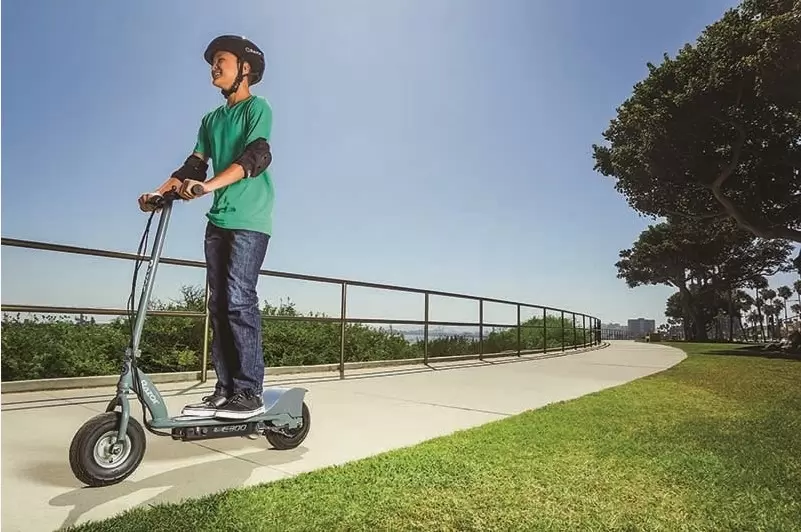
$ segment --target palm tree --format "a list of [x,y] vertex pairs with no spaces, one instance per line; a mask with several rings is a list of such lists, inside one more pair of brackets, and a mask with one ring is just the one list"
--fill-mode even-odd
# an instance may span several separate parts
[[747,317],[747,321],[751,324],[754,329],[754,339],[758,342],[759,335],[756,326],[762,322],[762,317],[758,310],[754,310],[749,313]]
[[762,316],[762,308],[764,301],[760,296],[760,292],[768,289],[769,285],[767,278],[763,276],[759,276],[750,280],[749,286],[755,290],[755,294],[754,303],[759,320],[761,335],[763,341],[765,341],[765,333]]
[[759,327],[757,330],[760,334],[762,341],[765,341],[766,336],[765,333],[763,312],[764,300],[759,296],[754,299],[754,304],[756,308],[756,313],[758,320]]
[[768,287],[761,290],[761,295],[764,301],[764,312],[768,328],[768,332],[772,340],[775,337],[775,329],[774,325],[772,301],[776,296],[776,291]]
[[801,279],[795,281],[793,286],[796,293],[798,297],[798,304],[801,305]]
[[787,308],[787,304],[789,299],[792,295],[792,290],[787,286],[782,286],[777,289],[777,293],[779,297],[783,300],[784,311],[785,317],[786,322],[788,318]]
[[[754,300],[745,290],[738,289],[735,294],[735,299],[734,312],[740,328],[746,341],[749,341],[747,329],[743,323],[744,318],[747,321],[745,314],[754,304]],[[756,333],[753,338],[757,338]]]
[[783,300],[778,298],[775,298],[772,303],[771,307],[774,325],[774,338],[782,338],[782,329],[783,323],[781,319],[781,315],[783,308],[786,315],[786,307]]

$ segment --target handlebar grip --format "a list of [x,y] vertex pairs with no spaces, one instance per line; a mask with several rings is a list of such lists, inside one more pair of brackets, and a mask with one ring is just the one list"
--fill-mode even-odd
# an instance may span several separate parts
[[191,189],[192,194],[196,196],[200,196],[203,195],[204,191],[202,186],[200,185],[194,185]]
[[157,194],[153,194],[155,195],[152,195],[147,199],[146,204],[151,206],[158,207],[162,204],[164,200],[163,196]]

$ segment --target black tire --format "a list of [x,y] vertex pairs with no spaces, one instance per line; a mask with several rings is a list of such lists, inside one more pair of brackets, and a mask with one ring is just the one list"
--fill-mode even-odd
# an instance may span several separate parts
[[146,447],[146,436],[140,423],[134,417],[129,417],[126,434],[128,438],[120,452],[123,458],[115,464],[108,463],[101,465],[96,456],[96,447],[109,436],[116,435],[118,424],[121,416],[121,412],[107,412],[93,417],[82,426],[75,435],[72,441],[69,452],[69,459],[72,470],[77,479],[90,486],[97,487],[112,485],[120,482],[133,473],[142,461]]
[[302,405],[302,423],[301,427],[294,429],[286,429],[290,436],[267,429],[265,436],[269,443],[277,450],[286,450],[293,449],[300,445],[305,439],[309,433],[311,421],[310,411],[305,402]]

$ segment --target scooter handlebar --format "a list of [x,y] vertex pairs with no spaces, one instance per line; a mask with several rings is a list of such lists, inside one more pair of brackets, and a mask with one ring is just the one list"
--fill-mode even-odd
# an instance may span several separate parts
[[161,207],[164,201],[164,197],[158,194],[151,194],[148,198],[144,204],[154,207]]
[[[157,208],[162,207],[165,201],[172,201],[182,199],[180,195],[175,190],[171,190],[162,195],[156,193],[151,195],[146,202],[147,205]],[[192,194],[196,196],[200,196],[204,194],[204,188],[198,184],[192,187],[191,190]]]

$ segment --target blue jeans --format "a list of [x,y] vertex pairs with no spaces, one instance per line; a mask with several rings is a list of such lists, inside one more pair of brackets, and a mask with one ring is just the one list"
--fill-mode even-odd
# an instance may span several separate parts
[[250,390],[258,394],[263,392],[264,364],[262,341],[261,316],[256,288],[260,269],[265,258],[270,235],[253,231],[223,229],[209,223],[206,228],[204,245],[209,287],[209,309],[213,338],[211,348],[211,357],[218,379],[215,389],[216,394],[230,396],[241,391]]

